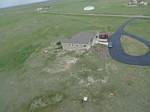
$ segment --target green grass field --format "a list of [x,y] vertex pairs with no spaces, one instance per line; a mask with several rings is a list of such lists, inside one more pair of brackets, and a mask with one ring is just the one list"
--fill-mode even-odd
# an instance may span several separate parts
[[138,56],[143,55],[149,51],[149,48],[147,46],[142,43],[138,41],[133,39],[126,36],[123,36],[121,40],[123,49],[125,49],[123,50],[127,52],[126,53],[134,56]]
[[[51,14],[41,14],[35,11],[39,7],[50,6],[50,11],[78,13],[86,13],[82,11],[84,6],[91,5],[95,5],[97,9],[89,13],[129,14],[142,15],[150,15],[150,6],[146,7],[140,7],[130,8],[126,7],[126,0],[115,0],[110,1],[106,0],[105,1],[99,0],[65,0],[55,3],[41,3],[4,9],[0,9],[0,112],[149,112],[150,108],[150,87],[149,89],[150,81],[150,67],[143,67],[123,64],[111,59],[109,55],[106,47],[99,45],[94,47],[88,52],[84,54],[79,54],[72,52],[63,52],[65,51],[55,49],[55,43],[66,38],[69,38],[76,33],[83,31],[104,31],[113,32],[128,18],[114,17],[103,17],[81,16],[71,16]],[[149,32],[150,20],[137,20],[129,25],[125,30],[137,34],[142,35],[149,40],[150,30]],[[89,96],[88,102],[81,103],[84,96]],[[143,50],[143,46],[136,44],[137,48]],[[133,55],[140,52],[131,52],[138,49],[129,50]],[[124,44],[132,44],[132,42],[125,41]],[[48,53],[44,53],[44,49],[48,51]]]
[[[77,1],[73,0],[64,0],[64,2],[63,3],[59,3],[56,5],[51,5],[50,9],[48,10],[50,11],[63,12],[80,13],[97,13],[114,14],[118,14],[135,15],[150,15],[150,6],[144,7],[140,6],[142,7],[136,6],[138,7],[130,7],[126,4],[128,4],[128,1],[126,0],[114,0],[116,1],[112,0],[113,1],[107,0],[104,1],[100,0],[75,0]],[[84,7],[88,6],[91,5],[95,6],[96,9],[92,11],[87,12],[82,10]],[[150,2],[150,0],[147,0],[147,2]]]

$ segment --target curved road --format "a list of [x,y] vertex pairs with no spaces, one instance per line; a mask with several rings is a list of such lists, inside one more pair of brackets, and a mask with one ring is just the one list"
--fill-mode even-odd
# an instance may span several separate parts
[[150,41],[148,41],[144,39],[141,37],[134,35],[130,33],[124,32],[124,28],[132,21],[135,19],[136,19],[138,18],[133,18],[127,21],[122,25],[119,27],[117,31],[113,34],[112,35],[110,39],[109,38],[109,42],[112,42],[112,46],[114,47],[110,48],[109,47],[109,52],[112,58],[116,60],[126,64],[137,65],[146,66],[150,66],[150,51],[143,55],[139,56],[132,56],[124,52],[124,51],[121,45],[121,40],[120,40],[122,36],[123,35],[121,34],[126,35],[137,40],[143,42],[150,50]]

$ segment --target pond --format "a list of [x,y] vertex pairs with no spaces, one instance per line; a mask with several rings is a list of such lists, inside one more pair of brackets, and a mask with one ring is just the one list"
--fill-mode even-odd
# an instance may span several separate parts
[[16,6],[20,5],[33,3],[47,1],[55,1],[53,0],[0,0],[0,8],[4,8],[9,7]]

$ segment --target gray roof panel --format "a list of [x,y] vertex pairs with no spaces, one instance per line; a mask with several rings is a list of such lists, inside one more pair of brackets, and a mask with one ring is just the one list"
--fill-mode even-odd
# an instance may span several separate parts
[[75,35],[70,39],[67,39],[62,42],[67,43],[81,44],[87,44],[95,37],[97,33],[95,32],[81,32]]

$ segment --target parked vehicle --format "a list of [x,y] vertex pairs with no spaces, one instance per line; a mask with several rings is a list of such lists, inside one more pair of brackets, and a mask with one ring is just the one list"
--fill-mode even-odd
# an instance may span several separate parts
[[112,42],[109,42],[108,44],[108,48],[112,48],[113,46],[112,47]]

